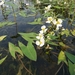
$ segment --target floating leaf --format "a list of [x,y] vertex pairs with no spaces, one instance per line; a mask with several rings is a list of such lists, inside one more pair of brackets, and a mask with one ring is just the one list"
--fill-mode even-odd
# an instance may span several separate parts
[[7,36],[5,35],[1,36],[0,37],[0,41],[1,41]]
[[75,75],[75,64],[74,64],[70,61],[68,60],[69,65],[69,69],[70,75]]
[[2,64],[7,57],[6,55],[4,58],[0,59],[0,64]]
[[74,64],[75,62],[75,56],[74,55],[69,53],[70,52],[65,52],[65,53],[69,60],[70,59]]
[[66,56],[65,58],[65,53],[62,51],[61,50],[58,56],[58,63],[59,65],[62,61],[66,63],[67,65]]
[[32,60],[36,61],[37,59],[37,55],[34,47],[31,42],[28,42],[27,46],[26,47],[23,43],[19,42],[19,45],[21,49],[25,56]]
[[15,53],[17,52],[23,56],[23,54],[19,47],[18,47],[13,44],[9,42],[9,50],[11,55],[16,59]]

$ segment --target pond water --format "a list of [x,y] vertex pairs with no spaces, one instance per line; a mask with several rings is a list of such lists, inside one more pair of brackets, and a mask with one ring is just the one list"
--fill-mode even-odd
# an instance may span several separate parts
[[[24,70],[26,69],[23,69],[23,67],[19,61],[20,60],[14,60],[11,56],[8,51],[8,42],[17,43],[18,40],[23,41],[21,42],[25,43],[27,42],[20,37],[20,36],[13,38],[11,37],[16,36],[16,25],[13,25],[9,26],[5,26],[1,28],[0,29],[0,35],[7,35],[7,38],[1,42],[0,43],[0,53],[3,53],[3,56],[8,55],[8,58],[4,61],[6,62],[3,62],[0,66],[0,75],[31,75]],[[55,75],[55,74],[58,70],[60,66],[61,65],[57,65],[56,60],[57,62],[57,58],[56,58],[52,55],[51,54],[51,58],[48,58],[48,56],[43,54],[42,51],[38,50],[37,49],[38,58],[36,62],[32,61],[31,61],[25,57],[24,58],[23,60],[26,67],[35,75]],[[18,15],[17,18],[17,26],[18,32],[26,32],[24,33],[29,32],[33,32],[31,31],[36,32],[38,32],[40,30],[40,26],[42,25],[32,25],[28,24],[28,22],[32,22],[33,21],[35,17],[28,17],[26,18]],[[58,73],[57,75],[69,75],[69,73],[66,66],[64,65]],[[0,9],[0,22],[5,21],[5,20],[2,14],[2,12]],[[7,20],[12,21],[14,21],[14,18],[11,14],[9,15]],[[39,13],[36,17],[38,17],[36,18],[40,17],[40,15]],[[65,21],[64,23],[66,23]],[[50,61],[48,60],[50,59]]]

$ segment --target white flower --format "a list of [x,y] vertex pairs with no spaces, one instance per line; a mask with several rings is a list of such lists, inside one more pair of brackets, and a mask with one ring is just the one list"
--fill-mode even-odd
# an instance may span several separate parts
[[46,23],[52,23],[50,22],[54,19],[52,17],[48,17]]
[[60,25],[57,25],[56,30],[57,30],[61,29],[59,28],[62,27],[61,23]]
[[40,34],[41,33],[45,33],[47,30],[46,26],[44,24],[41,28]]
[[0,6],[4,4],[4,1],[1,1],[0,4]]
[[42,3],[38,0],[36,0],[36,3],[38,4]]
[[45,44],[45,40],[43,39],[38,40],[40,41],[36,41],[36,45],[41,47]]
[[51,5],[47,5],[49,6],[45,7],[45,13],[49,11],[51,7]]
[[39,36],[36,36],[37,39],[43,39],[44,37],[42,33],[39,33]]
[[62,19],[58,19],[57,22],[55,18],[52,22],[55,26],[56,24],[56,30],[59,30],[60,27],[62,27]]
[[56,19],[55,19],[51,22],[55,25],[57,24],[57,23]]
[[62,20],[60,19],[57,20],[57,22],[55,18],[53,21],[52,21],[54,25],[61,25],[62,24]]
[[56,30],[59,30],[60,27],[62,27],[62,19],[58,19],[57,21],[57,25]]
[[62,19],[58,19],[57,21],[57,25],[60,24],[62,24]]
[[67,4],[65,1],[64,4]]
[[29,3],[26,3],[26,6],[29,6]]

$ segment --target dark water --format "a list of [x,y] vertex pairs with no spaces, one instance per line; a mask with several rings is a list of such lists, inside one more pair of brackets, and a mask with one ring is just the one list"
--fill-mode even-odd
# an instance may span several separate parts
[[[23,43],[27,42],[24,40],[19,36],[15,38],[11,38],[11,37],[16,35],[16,25],[12,25],[10,26],[5,26],[1,28],[0,29],[0,35],[7,35],[6,39],[1,42],[0,43],[0,53],[4,53],[3,54],[2,58],[3,57],[6,55],[8,55],[7,59],[0,65],[0,75],[21,75],[19,72],[19,70],[20,68],[18,67],[22,67],[21,62],[20,64],[19,60],[15,60],[13,59],[8,51],[9,50],[8,47],[8,43],[11,42],[15,44],[15,42],[16,44],[18,40],[22,41]],[[48,59],[48,56],[44,54],[40,54],[43,52],[39,50],[37,50],[38,57],[36,62],[32,61],[31,61],[25,57],[24,57],[23,61],[27,68],[35,75],[55,75],[55,74],[59,68],[61,64],[59,65],[57,65],[57,58],[55,56],[51,55],[51,58]],[[29,32],[33,32],[31,31],[35,32],[39,32],[40,28],[41,25],[36,25],[34,26],[26,23],[31,22],[34,20],[34,17],[27,17],[29,18],[22,17],[18,15],[17,20],[17,26],[18,32],[26,32],[24,33]],[[65,67],[65,63],[64,65],[58,73],[57,75],[69,75],[69,73],[66,66]],[[20,71],[21,71],[22,75],[30,75],[23,67]],[[10,21],[14,21],[14,17],[10,14],[8,17],[9,22]],[[3,16],[1,12],[1,9],[0,12],[0,22],[3,21],[5,21]],[[40,13],[39,15],[38,13],[37,18],[40,17]],[[50,61],[48,60],[51,59]],[[64,23],[66,23],[65,21]]]

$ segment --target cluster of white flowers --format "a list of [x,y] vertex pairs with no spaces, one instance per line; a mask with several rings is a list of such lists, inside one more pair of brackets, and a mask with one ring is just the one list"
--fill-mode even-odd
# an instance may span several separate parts
[[2,1],[4,0],[0,1],[0,6],[4,4],[4,1]]
[[44,34],[46,33],[47,29],[45,25],[44,24],[41,28],[41,29],[38,36],[35,37],[37,38],[36,45],[42,47],[45,43]]
[[48,17],[46,23],[51,23],[52,22],[55,26],[56,24],[56,30],[59,30],[60,27],[62,27],[62,21],[63,23],[62,19],[58,18],[57,20],[51,17]]
[[47,5],[49,6],[45,7],[45,13],[49,11],[50,11],[51,5]]

